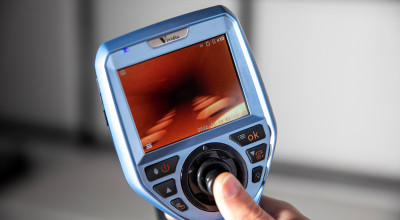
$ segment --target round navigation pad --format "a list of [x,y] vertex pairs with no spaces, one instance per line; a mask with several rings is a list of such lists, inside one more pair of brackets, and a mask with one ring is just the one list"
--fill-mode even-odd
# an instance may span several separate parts
[[181,182],[183,191],[188,200],[196,207],[205,211],[213,212],[218,211],[212,192],[212,186],[216,176],[223,172],[231,172],[240,182],[246,189],[248,178],[247,167],[241,155],[234,148],[222,143],[208,143],[197,148],[188,156],[184,163],[181,173]]

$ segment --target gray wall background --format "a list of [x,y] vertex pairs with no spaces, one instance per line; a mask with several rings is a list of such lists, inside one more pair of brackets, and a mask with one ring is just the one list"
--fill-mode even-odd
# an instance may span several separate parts
[[[320,194],[327,203],[352,203],[353,209],[341,207],[332,212],[333,219],[341,218],[340,211],[360,210],[355,216],[375,205],[389,219],[397,219],[400,215],[398,211],[400,175],[400,1],[390,0],[380,1],[286,0],[216,1],[178,0],[162,1],[158,0],[138,1],[116,0],[112,1],[44,0],[32,1],[19,0],[0,2],[0,38],[2,45],[0,84],[0,154],[5,159],[20,153],[33,161],[30,167],[34,167],[38,158],[54,158],[67,151],[71,158],[79,157],[81,149],[87,149],[91,152],[106,151],[113,161],[116,159],[108,129],[105,124],[96,86],[93,64],[97,47],[103,42],[131,31],[182,14],[221,3],[237,14],[248,36],[274,110],[278,127],[278,142],[270,179],[272,190],[268,194],[295,201],[312,216],[321,217],[315,209],[326,210],[313,203],[304,200],[309,195]],[[376,197],[386,198],[381,202],[365,205],[361,201]],[[371,190],[378,193],[364,198],[366,192]],[[368,213],[370,217],[383,217],[377,212]],[[338,198],[338,192],[346,192],[343,201]],[[47,166],[52,164],[45,159],[40,162]],[[327,185],[337,183],[335,187],[327,189]],[[10,200],[3,200],[0,204],[5,204]],[[32,195],[32,202],[36,201],[36,197]]]

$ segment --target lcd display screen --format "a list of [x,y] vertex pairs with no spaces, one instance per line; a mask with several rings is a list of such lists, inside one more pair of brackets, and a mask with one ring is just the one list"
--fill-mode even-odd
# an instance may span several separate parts
[[118,70],[118,74],[136,127],[145,153],[149,152],[237,119],[249,114],[247,106],[225,35],[221,35],[210,39],[128,67]]

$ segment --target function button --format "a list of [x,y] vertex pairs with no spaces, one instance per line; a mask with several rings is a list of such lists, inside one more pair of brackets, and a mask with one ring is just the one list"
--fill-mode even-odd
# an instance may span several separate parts
[[267,149],[267,144],[262,144],[255,147],[251,148],[247,150],[246,151],[247,155],[249,158],[251,163],[256,163],[263,160],[265,157]]
[[252,169],[252,182],[255,183],[259,182],[260,181],[262,176],[263,168],[262,166],[259,166]]
[[153,181],[160,178],[168,175],[175,172],[176,167],[179,156],[175,156],[173,157],[168,159],[149,166],[145,168],[145,172],[148,180],[151,181]]
[[171,204],[172,205],[177,209],[182,212],[187,210],[188,209],[185,203],[179,198],[178,198],[176,199],[175,199],[170,202]]
[[169,179],[171,180],[168,180],[159,184],[155,185],[153,188],[156,192],[164,198],[166,198],[173,195],[177,193],[176,185],[175,184],[175,180],[173,179]]
[[265,138],[265,133],[262,125],[260,124],[255,126],[254,126],[233,134],[231,136],[230,134],[230,139],[234,141],[238,144],[242,146],[244,146],[260,140]]

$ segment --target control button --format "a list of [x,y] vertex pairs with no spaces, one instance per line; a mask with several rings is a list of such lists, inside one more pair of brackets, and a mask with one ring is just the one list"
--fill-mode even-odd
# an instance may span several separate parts
[[164,198],[166,198],[173,195],[177,193],[177,190],[175,184],[175,180],[173,179],[169,179],[171,180],[168,180],[159,184],[155,185],[153,188],[156,192]]
[[258,167],[253,168],[252,173],[252,182],[255,183],[259,182],[260,181],[262,176],[263,168],[262,166],[258,166]]
[[249,158],[251,163],[256,163],[263,160],[265,157],[267,149],[267,144],[262,144],[255,147],[251,148],[247,150],[246,151],[247,154]]
[[182,212],[187,210],[188,209],[185,203],[179,198],[178,198],[176,199],[175,199],[170,202],[171,204],[172,205],[177,209]]
[[265,138],[265,133],[262,125],[259,124],[259,125],[254,126],[233,134],[231,136],[230,134],[230,139],[234,141],[238,144],[242,146],[244,146],[260,140]]
[[145,172],[147,177],[149,181],[153,181],[160,178],[168,175],[175,172],[177,162],[179,157],[178,156],[174,156],[174,157],[168,159],[149,166],[145,168]]

